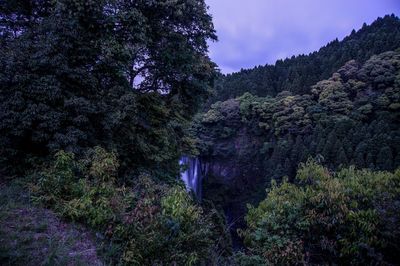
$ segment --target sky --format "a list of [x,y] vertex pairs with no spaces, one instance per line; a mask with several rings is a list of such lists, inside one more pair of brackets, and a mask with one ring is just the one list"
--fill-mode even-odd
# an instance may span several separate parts
[[276,60],[301,54],[307,54],[318,49],[336,38],[340,40],[351,33],[352,29],[358,30],[365,23],[370,24],[378,17],[382,17],[387,14],[394,14],[400,17],[400,0],[284,0],[206,0],[219,40],[215,43],[210,43],[210,56],[224,74],[238,71],[242,68],[252,68],[257,65],[274,64]]

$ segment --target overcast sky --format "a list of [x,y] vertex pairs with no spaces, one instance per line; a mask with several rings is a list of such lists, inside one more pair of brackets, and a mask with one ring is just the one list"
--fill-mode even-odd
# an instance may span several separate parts
[[251,68],[257,65],[274,64],[277,59],[282,59],[293,55],[304,54],[317,50],[328,42],[336,38],[341,39],[350,33],[352,29],[359,29],[365,21],[368,25],[378,17],[393,13],[400,16],[400,0],[259,0],[205,0],[210,8],[209,12],[212,14],[215,27],[219,38],[219,42],[210,44],[210,56],[219,66],[223,73],[238,71],[242,68]]

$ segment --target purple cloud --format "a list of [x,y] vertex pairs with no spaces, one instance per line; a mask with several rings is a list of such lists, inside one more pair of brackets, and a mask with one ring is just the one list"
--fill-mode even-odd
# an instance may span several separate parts
[[219,37],[219,42],[210,44],[210,56],[219,66],[223,73],[238,71],[242,68],[251,68],[257,65],[273,64],[276,60],[300,54],[307,54],[318,49],[322,46],[336,38],[341,39],[350,33],[352,29],[359,29],[365,21],[368,25],[378,17],[390,14],[400,15],[400,1],[396,0],[339,0],[333,1],[307,0],[205,0],[210,8],[210,12],[213,16],[215,28]]

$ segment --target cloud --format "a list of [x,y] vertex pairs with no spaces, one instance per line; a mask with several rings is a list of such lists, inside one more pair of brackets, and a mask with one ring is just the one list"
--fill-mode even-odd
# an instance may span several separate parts
[[359,29],[364,22],[370,23],[378,17],[393,13],[400,15],[400,1],[396,0],[339,0],[333,1],[307,0],[205,0],[209,6],[219,38],[219,42],[210,44],[210,56],[220,67],[224,74],[246,68],[250,68],[258,65],[273,64],[276,60],[300,54],[307,54],[318,49],[335,38],[341,39],[350,33],[352,29]]

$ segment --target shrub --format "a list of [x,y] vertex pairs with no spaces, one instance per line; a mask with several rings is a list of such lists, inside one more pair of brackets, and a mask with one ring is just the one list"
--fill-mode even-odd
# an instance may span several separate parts
[[129,264],[146,265],[163,264],[192,265],[207,260],[212,248],[211,233],[211,223],[209,215],[204,215],[202,209],[194,204],[183,187],[170,187],[157,184],[147,177],[143,175],[138,183],[146,185],[141,185],[135,188],[133,200],[135,206],[131,211],[127,213],[122,224],[117,226],[115,236],[119,241],[123,247],[123,262]]
[[137,178],[134,187],[118,186],[116,182],[118,167],[117,156],[97,146],[85,159],[80,161],[76,160],[73,154],[61,151],[56,154],[54,162],[40,174],[39,184],[33,186],[34,199],[48,207],[53,209],[65,218],[83,223],[103,233],[115,251],[111,256],[111,263],[134,265],[161,265],[165,264],[192,265],[208,261],[213,247],[212,222],[212,214],[205,214],[200,206],[196,205],[182,186],[176,185],[168,185],[153,181],[148,175],[141,175]]
[[251,207],[246,217],[248,228],[240,232],[249,248],[251,255],[262,257],[267,264],[302,264],[306,263],[337,264],[375,264],[396,263],[400,249],[397,244],[400,234],[399,228],[400,222],[399,208],[400,190],[400,170],[394,173],[384,172],[372,172],[368,170],[357,170],[351,167],[332,174],[325,168],[312,161],[308,161],[299,168],[296,178],[296,185],[284,182],[280,185],[273,184],[266,199],[260,203],[258,207]]
[[103,182],[107,182],[109,181],[114,182],[118,172],[119,163],[116,154],[112,152],[108,152],[100,147],[95,147],[91,160],[91,165],[89,170],[89,174],[93,177]]
[[62,198],[70,198],[71,194],[74,190],[73,186],[76,180],[77,181],[75,173],[76,169],[77,171],[78,166],[75,160],[74,154],[65,152],[64,151],[60,151],[55,154],[55,159],[52,165],[41,173],[37,186],[34,186],[34,192],[37,192],[34,199],[54,208],[59,209],[61,203],[59,200]]
[[34,199],[46,205],[65,217],[75,221],[81,221],[97,228],[102,228],[109,222],[115,218],[115,210],[122,209],[113,207],[113,203],[117,202],[122,205],[124,202],[119,196],[114,185],[114,180],[118,164],[115,154],[106,151],[100,147],[96,147],[88,157],[81,161],[75,160],[74,154],[63,151],[56,152],[55,160],[49,168],[44,170],[40,175],[38,185],[34,186]]

